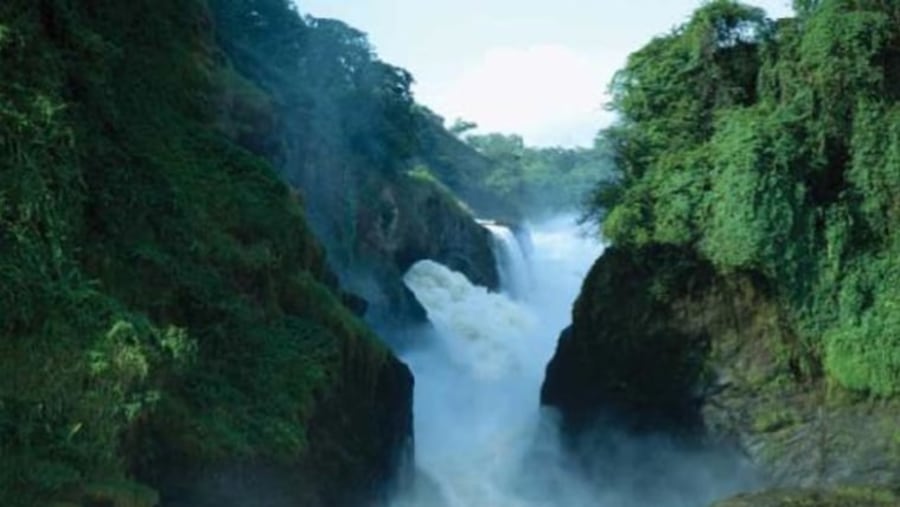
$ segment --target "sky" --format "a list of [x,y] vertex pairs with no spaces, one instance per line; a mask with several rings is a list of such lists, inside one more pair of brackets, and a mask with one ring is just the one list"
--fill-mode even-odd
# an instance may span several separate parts
[[[458,117],[478,124],[481,132],[521,133],[528,144],[538,146],[590,146],[597,131],[612,121],[611,113],[605,111],[606,88],[616,70],[623,66],[628,55],[657,35],[663,34],[686,21],[701,0],[295,0],[301,13],[340,19],[367,33],[380,59],[411,71],[416,80],[414,90],[417,100],[445,118],[448,126]],[[791,15],[790,0],[752,0],[744,2],[761,7],[773,18]]]

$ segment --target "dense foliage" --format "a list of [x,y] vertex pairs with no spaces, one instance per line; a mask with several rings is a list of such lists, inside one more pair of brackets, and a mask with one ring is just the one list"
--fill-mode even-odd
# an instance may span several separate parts
[[[235,113],[235,97],[251,97],[262,108],[264,94],[222,63],[211,34],[210,14],[204,1],[14,1],[0,2],[0,424],[0,504],[16,506],[94,494],[101,505],[131,494],[128,505],[152,505],[154,495],[128,483],[129,470],[151,470],[159,451],[177,449],[183,471],[190,462],[241,459],[296,460],[309,450],[308,421],[336,384],[346,361],[358,361],[363,389],[376,389],[374,378],[388,354],[341,303],[321,251],[307,229],[299,201],[262,160],[230,141],[254,111]],[[385,86],[406,86],[406,75],[381,67],[372,70]],[[380,160],[377,145],[358,147],[374,163]],[[360,447],[351,458],[357,464],[365,457]],[[271,27],[260,27],[259,36],[272,35]]]
[[900,5],[877,0],[827,0],[797,3],[798,17],[771,21],[758,9],[726,0],[716,0],[699,9],[688,23],[635,52],[613,82],[614,106],[621,120],[604,134],[612,147],[618,171],[614,183],[600,186],[594,192],[594,210],[605,214],[604,233],[615,245],[634,249],[654,244],[672,245],[699,253],[724,274],[739,272],[756,274],[781,302],[800,341],[792,344],[798,374],[824,374],[846,388],[886,396],[900,393],[900,161],[900,86]]
[[492,161],[490,169],[481,175],[480,185],[494,193],[501,199],[513,202],[528,215],[570,212],[580,208],[588,198],[591,189],[601,181],[605,181],[612,174],[612,161],[606,145],[601,137],[592,148],[563,148],[559,147],[539,148],[526,146],[522,138],[516,135],[486,134],[482,135],[469,135],[465,137],[466,142]]

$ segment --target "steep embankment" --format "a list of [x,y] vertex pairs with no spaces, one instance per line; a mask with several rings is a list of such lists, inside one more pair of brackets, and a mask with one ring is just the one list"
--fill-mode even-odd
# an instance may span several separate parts
[[[475,282],[496,289],[499,285],[488,232],[476,224],[473,215],[437,180],[442,180],[463,197],[479,197],[479,203],[491,201],[466,184],[484,159],[444,130],[440,122],[415,102],[410,91],[411,75],[378,59],[363,33],[337,20],[303,18],[284,0],[247,3],[213,0],[218,37],[230,66],[247,78],[241,83],[254,92],[233,93],[226,98],[234,105],[226,123],[242,145],[271,161],[304,198],[313,228],[325,244],[331,264],[347,287],[367,299],[370,321],[424,321],[424,312],[402,283],[402,274],[417,260],[431,259],[457,268]],[[487,211],[493,214],[504,208],[498,204]]]
[[[697,12],[689,23],[633,54],[613,85],[615,104],[623,120],[606,134],[616,149],[620,172],[618,183],[601,187],[596,194],[598,209],[605,208],[604,232],[613,245],[593,268],[575,308],[572,328],[563,335],[544,384],[543,402],[559,407],[576,434],[609,410],[636,426],[690,431],[709,440],[738,445],[775,485],[828,489],[840,485],[874,484],[896,489],[900,483],[900,449],[895,422],[900,411],[900,342],[896,308],[900,252],[898,229],[898,73],[900,69],[900,10],[885,3],[828,0],[801,5],[797,18],[771,22],[757,10],[725,1],[714,2]],[[865,494],[839,492],[777,493],[739,499],[728,505],[792,505],[817,498],[827,505],[858,505]]]
[[211,14],[204,1],[76,2],[49,0],[0,3],[0,327],[0,504],[30,506],[56,501],[69,505],[152,506],[161,498],[165,505],[357,505],[377,497],[408,449],[411,430],[411,375],[345,306],[322,252],[307,227],[298,200],[263,161],[233,143],[269,120],[233,97],[263,95],[224,63],[215,41]]

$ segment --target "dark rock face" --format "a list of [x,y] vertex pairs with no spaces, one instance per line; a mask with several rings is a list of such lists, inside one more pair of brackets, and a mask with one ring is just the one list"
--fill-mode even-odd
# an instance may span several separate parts
[[391,321],[395,323],[422,322],[426,319],[425,311],[401,280],[404,274],[414,263],[426,259],[436,261],[464,274],[474,283],[495,290],[499,289],[499,276],[492,248],[492,238],[490,232],[476,222],[472,214],[447,191],[434,182],[410,178],[397,182],[385,182],[376,199],[361,204],[358,214],[359,241],[356,248],[359,261],[357,272],[345,277],[347,286],[350,290],[363,296],[371,304],[369,318],[377,322]]
[[392,486],[403,478],[398,475],[406,472],[405,464],[411,463],[413,448],[413,376],[407,366],[391,355],[376,358],[361,356],[354,357],[353,350],[343,363],[343,375],[335,391],[321,400],[322,408],[311,422],[309,438],[311,452],[307,461],[307,469],[320,493],[321,506],[371,506],[386,502]]
[[[598,417],[620,418],[633,429],[692,428],[699,424],[699,399],[695,391],[702,378],[709,340],[701,330],[685,330],[672,318],[674,311],[664,299],[669,292],[685,289],[687,285],[706,283],[704,270],[698,261],[674,249],[661,248],[635,253],[613,248],[607,251],[591,270],[573,310],[573,325],[562,334],[557,351],[547,369],[547,376],[542,389],[542,403],[560,408],[567,426],[578,432]],[[653,280],[652,271],[657,265],[673,272],[668,280]],[[696,268],[698,274],[689,273]]]
[[[816,357],[804,357],[793,331],[778,304],[761,282],[746,274],[717,275],[706,264],[685,253],[663,247],[636,250],[609,249],[594,266],[575,305],[572,326],[563,333],[542,389],[542,403],[560,408],[571,435],[589,428],[595,418],[612,413],[634,427],[693,432],[712,444],[738,447],[774,486],[811,488],[859,484],[900,485],[900,441],[896,427],[900,403],[857,398],[826,385],[821,373],[805,365],[816,364]],[[816,503],[767,503],[753,498],[760,503],[729,503],[725,506],[821,505]],[[822,505],[863,505],[837,502]]]

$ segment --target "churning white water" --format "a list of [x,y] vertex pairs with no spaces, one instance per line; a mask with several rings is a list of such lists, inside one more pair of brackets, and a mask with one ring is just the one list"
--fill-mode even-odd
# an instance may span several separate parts
[[493,234],[495,256],[498,260],[498,269],[500,277],[501,285],[505,292],[517,299],[525,299],[533,288],[533,280],[531,267],[527,259],[527,254],[533,250],[530,236],[517,237],[510,228],[492,221],[479,222]]
[[498,258],[505,285],[503,293],[491,293],[470,283],[464,276],[433,262],[420,262],[409,271],[404,280],[426,308],[434,329],[431,335],[417,335],[417,344],[400,354],[415,373],[416,480],[402,488],[392,507],[696,507],[754,486],[753,475],[733,453],[705,450],[686,450],[665,437],[630,437],[613,427],[597,428],[596,434],[579,442],[579,451],[588,461],[576,461],[561,446],[554,414],[540,408],[539,394],[545,366],[553,354],[560,331],[570,323],[570,309],[590,266],[602,251],[602,244],[581,234],[572,218],[560,218],[531,228],[532,248],[524,254],[515,235],[501,225],[487,223],[497,239]]
[[579,485],[566,479],[558,488],[536,487],[536,481],[557,481],[560,467],[531,467],[535,453],[541,453],[541,461],[549,465],[558,455],[552,423],[542,417],[538,399],[545,366],[552,354],[560,331],[569,323],[571,305],[590,266],[603,250],[599,242],[581,235],[571,218],[561,218],[532,229],[533,253],[526,259],[518,240],[506,226],[487,224],[497,240],[499,265],[503,280],[505,293],[492,293],[473,285],[463,276],[429,260],[416,264],[404,279],[425,307],[435,329],[434,336],[422,337],[425,343],[402,355],[416,376],[415,407],[416,462],[422,479],[402,494],[395,505],[406,507],[529,507],[577,504],[565,501],[558,495],[581,496]]

